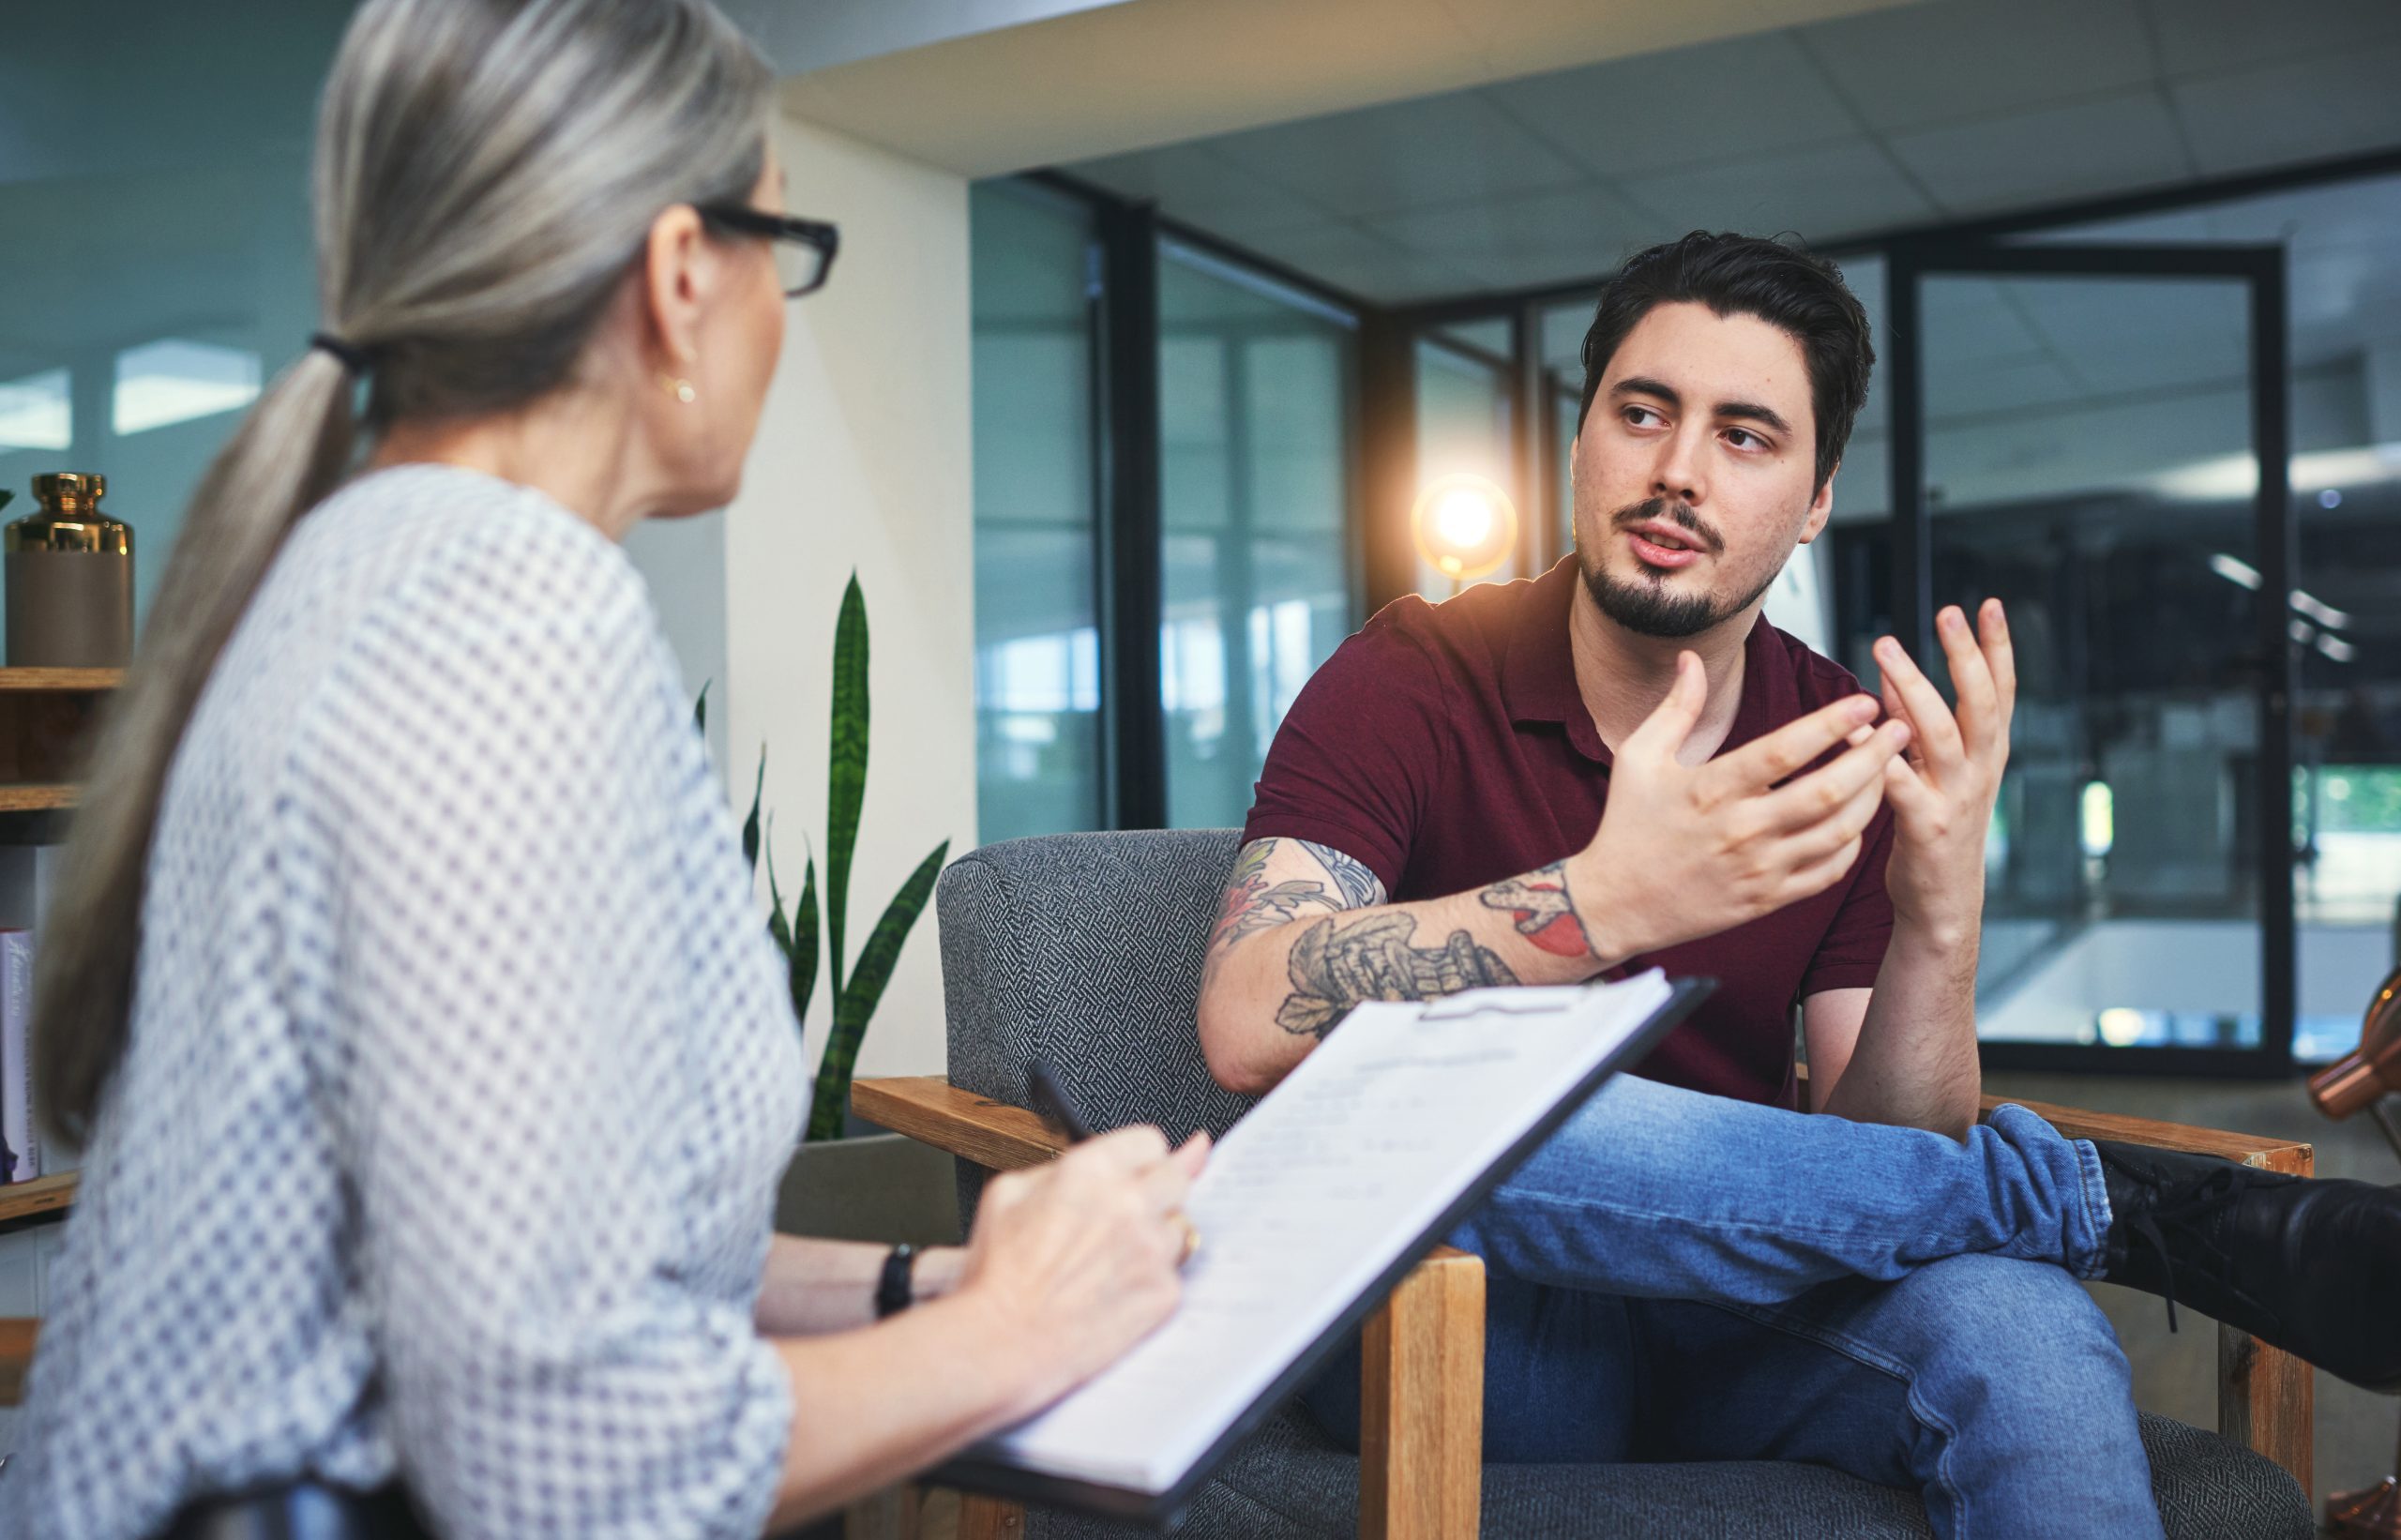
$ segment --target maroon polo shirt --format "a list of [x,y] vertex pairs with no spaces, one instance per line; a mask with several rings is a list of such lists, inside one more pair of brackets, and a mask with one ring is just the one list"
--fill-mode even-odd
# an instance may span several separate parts
[[[1387,606],[1337,649],[1303,689],[1277,732],[1260,780],[1244,838],[1297,838],[1341,849],[1373,869],[1396,902],[1449,896],[1532,870],[1583,849],[1595,832],[1608,796],[1610,758],[1577,687],[1567,621],[1578,573],[1572,556],[1537,580],[1478,586],[1440,606],[1409,596]],[[1756,1102],[1792,1105],[1792,1012],[1798,1000],[1826,989],[1873,986],[1894,922],[1883,877],[1891,838],[1891,812],[1880,808],[1853,870],[1824,893],[1731,930],[1630,960],[1624,969],[1716,977],[1719,989],[1643,1064],[1642,1074],[1656,1080]],[[1760,619],[1747,637],[1742,699],[1721,754],[1859,689],[1853,675]]]

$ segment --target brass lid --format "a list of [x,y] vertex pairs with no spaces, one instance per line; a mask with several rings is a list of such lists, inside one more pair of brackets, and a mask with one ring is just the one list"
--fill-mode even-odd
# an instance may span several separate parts
[[96,473],[59,472],[35,476],[30,484],[38,501],[61,512],[70,512],[96,503],[106,494],[107,487],[105,476]]
[[103,514],[97,506],[108,488],[104,475],[68,472],[39,475],[32,478],[32,489],[42,506],[38,510],[8,524],[0,535],[0,550],[61,551],[124,555],[132,552],[131,526]]

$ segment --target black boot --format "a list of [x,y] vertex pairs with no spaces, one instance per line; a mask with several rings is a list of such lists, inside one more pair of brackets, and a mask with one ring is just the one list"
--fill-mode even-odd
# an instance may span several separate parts
[[2172,1330],[2179,1301],[2366,1389],[2401,1395],[2401,1189],[2355,1181],[2306,1179],[2243,1167],[2222,1158],[2096,1140],[2113,1216],[2106,1242],[2106,1279],[2165,1296]]

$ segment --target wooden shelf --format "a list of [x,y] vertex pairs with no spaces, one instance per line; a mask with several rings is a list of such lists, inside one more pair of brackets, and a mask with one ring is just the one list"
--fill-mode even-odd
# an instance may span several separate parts
[[112,691],[121,687],[126,672],[120,669],[0,668],[0,691],[16,691],[59,693],[95,693]]
[[72,808],[77,804],[80,787],[65,784],[33,784],[29,785],[0,785],[0,813],[33,812]]
[[71,1170],[0,1186],[0,1224],[64,1211],[71,1207],[76,1194],[79,1173]]

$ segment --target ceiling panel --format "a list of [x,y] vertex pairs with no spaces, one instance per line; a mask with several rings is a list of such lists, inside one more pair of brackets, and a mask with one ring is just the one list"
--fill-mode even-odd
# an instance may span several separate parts
[[2273,5],[2256,0],[2148,0],[2163,69],[2173,76],[2242,68],[2401,37],[2401,7],[2391,0],[2280,0]]
[[1767,235],[1790,229],[1814,241],[1929,219],[1935,212],[1882,151],[1863,139],[1765,155],[1749,160],[1622,181],[1625,195],[1676,230],[1729,229]]
[[1584,174],[1475,93],[1458,93],[1230,135],[1207,142],[1235,164],[1336,215],[1380,214],[1560,188],[1584,181]]
[[2153,60],[2134,0],[1945,0],[1817,24],[1805,30],[1807,44],[1867,124],[1879,129],[1905,128],[2107,92],[2152,80]]
[[1395,302],[1476,291],[1483,284],[1472,271],[1446,260],[1409,250],[1347,222],[1330,221],[1317,225],[1291,228],[1261,234],[1246,244],[1261,254],[1351,293]]
[[2189,175],[2187,160],[2166,106],[2155,92],[2146,91],[1892,135],[1892,152],[1953,212],[1969,213],[2033,205],[2082,195],[2169,183]]
[[1778,32],[1531,78],[1487,88],[1486,95],[1594,172],[1614,176],[1643,174],[1672,167],[1750,157],[1764,143],[1801,144],[1855,136],[1861,126],[1789,33]]
[[1154,201],[1170,216],[1234,239],[1246,234],[1323,221],[1324,211],[1231,161],[1204,143],[1174,146],[1083,162],[1075,167],[1077,174],[1127,197]]
[[2369,149],[2401,141],[2401,90],[2395,90],[2396,72],[2401,72],[2401,42],[2391,42],[2309,59],[2177,83],[2171,92],[2204,172],[2216,174]]
[[1534,275],[1524,282],[1563,279],[1608,270],[1637,249],[1675,234],[1665,225],[1601,186],[1588,185],[1574,189],[1453,208],[1392,215],[1360,221],[1365,227],[1404,247],[1491,270],[1496,264]]

